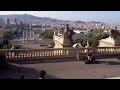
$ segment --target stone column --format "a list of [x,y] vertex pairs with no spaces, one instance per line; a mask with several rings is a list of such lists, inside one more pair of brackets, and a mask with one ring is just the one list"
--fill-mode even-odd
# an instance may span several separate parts
[[33,43],[35,38],[34,30],[33,33]]
[[55,36],[55,32],[54,30],[54,34]]
[[23,30],[23,43],[25,39],[25,32]]
[[32,39],[31,35],[31,31],[29,32],[30,34],[30,38],[29,36],[30,39],[30,43]]
[[26,31],[26,42],[28,42],[28,31]]

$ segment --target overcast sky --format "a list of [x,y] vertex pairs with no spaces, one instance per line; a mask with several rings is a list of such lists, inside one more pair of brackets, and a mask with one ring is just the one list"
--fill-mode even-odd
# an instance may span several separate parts
[[89,21],[98,21],[107,23],[111,24],[120,25],[120,11],[0,11],[0,15],[16,14],[29,14],[41,17],[49,17],[57,19],[66,20],[71,20],[76,21],[74,20]]

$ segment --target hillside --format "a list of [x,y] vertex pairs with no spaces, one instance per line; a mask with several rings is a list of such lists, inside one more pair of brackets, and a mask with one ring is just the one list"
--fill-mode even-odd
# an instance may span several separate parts
[[[15,18],[19,19],[17,20],[26,21],[39,21],[37,22],[41,21],[45,21],[58,22],[70,22],[79,23],[83,23],[83,24],[87,22],[81,21],[72,21],[68,20],[70,21],[66,20],[63,20],[55,19],[47,17],[38,17],[33,15],[27,14],[11,14],[9,15],[0,15],[0,19],[1,17],[3,19],[8,18],[12,20]],[[92,21],[89,23],[102,23],[100,22]]]
[[16,14],[12,14],[10,15],[0,15],[0,18],[4,19],[7,18],[12,19],[17,18],[17,19],[22,21],[27,20],[43,20],[44,21],[45,20],[54,21],[58,19],[54,19],[46,17],[39,17],[27,14],[22,14],[20,15]]

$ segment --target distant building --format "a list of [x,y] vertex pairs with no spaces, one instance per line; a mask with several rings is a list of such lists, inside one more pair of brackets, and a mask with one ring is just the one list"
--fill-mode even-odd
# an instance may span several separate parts
[[17,24],[17,18],[14,18],[14,23]]
[[10,25],[10,19],[9,18],[5,18],[5,23],[6,25]]
[[3,19],[0,19],[0,28],[2,28],[3,27],[5,23]]
[[120,26],[117,26],[117,30],[120,30]]
[[33,28],[39,29],[37,28],[42,28],[42,25],[32,25],[32,29]]
[[28,41],[32,42],[30,41],[34,42],[35,40],[35,31],[32,29],[30,24],[28,22],[28,26],[27,24],[26,30],[23,30],[23,42],[30,42]]
[[83,29],[85,30],[72,30],[76,33],[80,33],[87,34],[88,33],[87,29]]
[[52,26],[48,25],[43,25],[42,28],[50,28]]

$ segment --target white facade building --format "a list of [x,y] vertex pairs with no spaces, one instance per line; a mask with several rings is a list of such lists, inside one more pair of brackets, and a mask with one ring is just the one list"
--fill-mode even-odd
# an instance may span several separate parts
[[88,30],[84,29],[86,30],[72,30],[76,33],[82,33],[83,32],[85,34],[89,33],[88,32]]

